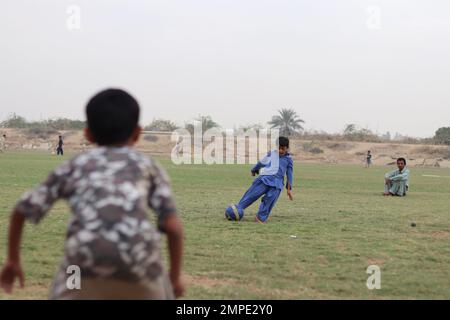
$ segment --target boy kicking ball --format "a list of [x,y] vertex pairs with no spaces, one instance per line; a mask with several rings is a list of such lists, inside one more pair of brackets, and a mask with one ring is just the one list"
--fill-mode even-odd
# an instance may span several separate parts
[[[289,139],[285,137],[279,137],[278,142],[278,150],[274,150],[270,152],[251,169],[252,176],[259,175],[241,199],[238,204],[228,206],[225,212],[225,217],[229,220],[239,220],[243,218],[244,210],[257,200],[262,197],[261,204],[254,220],[261,223],[266,222],[284,186],[284,177],[287,176],[286,188],[289,199],[293,200],[292,192],[293,172],[293,162],[292,158],[288,152],[289,146]],[[264,168],[261,172],[259,171]]]
[[[65,254],[49,296],[53,299],[169,299],[180,296],[184,289],[180,276],[183,241],[183,231],[176,210],[167,176],[163,169],[156,163],[132,148],[138,139],[141,129],[138,124],[139,106],[134,98],[122,90],[111,89],[99,93],[90,100],[86,108],[87,120],[86,138],[99,146],[63,164],[50,174],[46,181],[23,196],[17,204],[11,218],[7,259],[0,275],[0,286],[9,294],[17,277],[23,287],[24,277],[20,260],[20,242],[25,219],[37,224],[45,215],[56,200],[67,199],[73,214],[68,227],[65,245]],[[148,209],[153,209],[157,214],[159,230],[167,234],[170,263],[169,277],[165,272],[160,253],[160,234],[148,219]],[[73,267],[79,268],[81,288],[71,288],[67,285],[68,271]]]

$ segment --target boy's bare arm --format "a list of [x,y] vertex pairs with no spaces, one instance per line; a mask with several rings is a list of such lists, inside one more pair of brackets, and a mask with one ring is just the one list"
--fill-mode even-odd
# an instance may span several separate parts
[[168,239],[168,245],[170,260],[170,271],[169,275],[174,291],[176,297],[182,296],[184,292],[184,285],[181,279],[181,269],[183,250],[183,229],[180,221],[176,215],[174,214],[168,216],[164,222],[163,229],[167,235]]
[[1,271],[0,276],[0,287],[4,289],[6,293],[11,293],[16,277],[19,278],[20,287],[24,287],[24,277],[20,261],[20,247],[23,228],[25,217],[16,211],[14,211],[11,217],[8,240],[8,248],[7,259]]
[[287,194],[289,198],[291,201],[293,200],[292,189],[289,183],[287,186]]

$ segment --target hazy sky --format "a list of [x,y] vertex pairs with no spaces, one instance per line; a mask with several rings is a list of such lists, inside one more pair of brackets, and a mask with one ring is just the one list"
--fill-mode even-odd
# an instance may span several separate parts
[[[83,1],[43,0],[15,0],[2,2],[0,13],[0,121],[14,112],[31,120],[52,117],[84,118],[84,105],[91,95],[101,89],[111,86],[125,88],[137,97],[143,109],[141,121],[144,125],[155,118],[168,118],[180,124],[201,114],[210,115],[225,128],[232,128],[234,124],[266,123],[280,107],[292,107],[306,121],[305,128],[335,132],[341,131],[346,123],[355,123],[378,132],[392,131],[415,136],[431,136],[439,126],[450,126],[450,1],[446,0],[341,0],[271,0],[160,0],[87,0]],[[69,5],[77,5],[81,10],[80,29],[70,30],[65,23],[75,15],[66,12]]]

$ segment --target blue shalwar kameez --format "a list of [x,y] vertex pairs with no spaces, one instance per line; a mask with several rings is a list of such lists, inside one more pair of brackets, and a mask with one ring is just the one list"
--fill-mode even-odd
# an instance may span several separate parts
[[251,170],[252,173],[257,173],[261,170],[260,175],[256,178],[251,186],[243,196],[237,206],[244,210],[261,197],[263,195],[257,215],[258,220],[265,222],[268,218],[272,209],[277,201],[280,194],[284,186],[284,176],[287,175],[286,188],[291,188],[293,180],[293,162],[292,158],[288,153],[280,157],[277,150],[275,150],[270,152],[254,166]]

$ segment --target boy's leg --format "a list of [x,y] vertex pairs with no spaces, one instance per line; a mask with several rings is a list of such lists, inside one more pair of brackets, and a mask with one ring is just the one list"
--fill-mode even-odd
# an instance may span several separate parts
[[389,193],[390,185],[390,184],[385,183],[384,188],[384,192],[385,194]]
[[268,218],[272,209],[277,201],[281,192],[281,190],[273,187],[270,187],[269,189],[262,199],[257,215],[257,219],[262,222],[265,222]]
[[395,195],[397,194],[399,188],[398,187],[398,183],[396,182],[392,182],[390,185],[389,192],[390,194]]
[[391,194],[398,196],[405,196],[406,194],[406,183],[403,181],[393,182],[391,189],[390,190]]
[[390,196],[391,195],[395,195],[396,190],[395,183],[396,182],[390,181],[389,183],[385,183],[384,191],[384,195]]
[[266,192],[267,188],[267,186],[259,180],[255,180],[253,183],[243,196],[237,205],[239,207],[243,209],[244,210],[257,200]]

